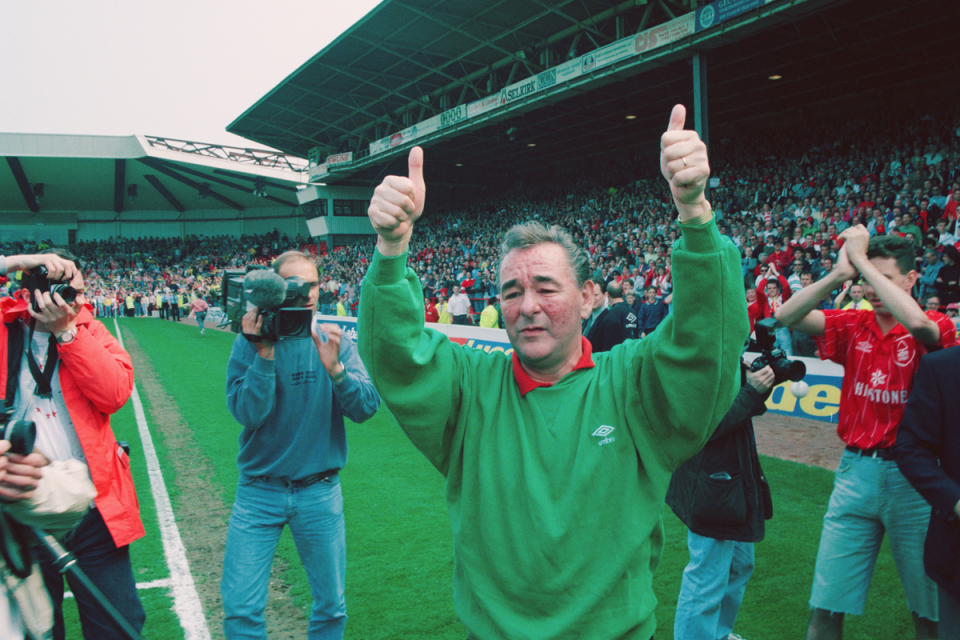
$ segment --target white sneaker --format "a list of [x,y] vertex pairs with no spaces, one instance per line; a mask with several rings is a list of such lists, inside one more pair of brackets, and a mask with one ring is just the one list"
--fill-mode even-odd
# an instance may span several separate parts
[[730,633],[726,638],[726,640],[746,640],[741,636],[736,634]]

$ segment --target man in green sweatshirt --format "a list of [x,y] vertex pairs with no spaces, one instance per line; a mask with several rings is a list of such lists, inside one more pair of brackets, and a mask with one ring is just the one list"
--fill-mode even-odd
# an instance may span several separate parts
[[408,242],[424,204],[423,153],[418,147],[410,152],[408,177],[388,176],[376,190],[368,214],[379,236],[376,254],[364,282],[358,324],[360,353],[379,392],[408,436],[446,478],[446,497],[455,546],[454,595],[456,610],[471,639],[650,639],[655,629],[652,577],[663,549],[662,506],[672,471],[701,447],[731,405],[737,391],[740,351],[748,330],[738,250],[719,234],[703,192],[709,173],[706,148],[695,132],[684,130],[685,109],[677,105],[661,142],[661,168],[678,207],[683,238],[673,252],[674,311],[648,340],[627,342],[596,356],[581,334],[581,319],[591,314],[594,286],[585,257],[565,230],[536,223],[515,226],[505,237],[499,271],[503,317],[512,348],[511,357],[462,347],[424,326],[422,290],[415,272],[406,267]]

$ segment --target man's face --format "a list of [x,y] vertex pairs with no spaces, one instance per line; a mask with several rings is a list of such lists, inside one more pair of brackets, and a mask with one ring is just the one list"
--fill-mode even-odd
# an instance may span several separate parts
[[833,263],[832,258],[824,258],[821,260],[822,266],[824,271],[828,272],[832,271]]
[[803,274],[800,279],[802,288],[806,288],[813,283],[813,279],[811,274]]
[[850,295],[852,300],[856,302],[860,302],[864,297],[864,288],[860,285],[853,285],[850,290]]
[[[898,287],[908,293],[916,282],[917,276],[915,271],[904,274],[900,271],[895,258],[884,258],[876,257],[869,260],[883,275],[894,283]],[[871,304],[878,315],[890,316],[891,314],[876,294],[875,289],[868,283],[864,283],[864,289],[865,297]]]
[[603,307],[606,299],[606,297],[601,288],[599,284],[594,283],[593,292],[593,297],[592,306],[593,312]]
[[628,304],[632,306],[635,303],[636,297],[633,291],[631,290],[632,291],[628,291],[625,295],[625,300]]
[[925,304],[926,310],[931,311],[938,311],[940,304],[940,300],[937,296],[933,296],[928,299]]
[[746,290],[746,302],[749,304],[753,304],[756,300],[756,289],[751,288]]
[[558,244],[546,243],[537,246],[511,251],[503,260],[500,273],[501,289],[501,307],[509,339],[522,364],[535,371],[547,371],[559,369],[578,352],[581,335],[581,319],[590,316],[593,304],[593,283],[589,282],[579,287],[565,252]]
[[656,288],[648,288],[645,292],[645,296],[647,301],[653,303],[656,299]]
[[779,295],[779,286],[774,282],[768,282],[765,288],[765,293],[769,299],[776,299]]
[[802,262],[794,262],[792,265],[794,273],[799,274],[802,270],[803,265]]
[[278,274],[285,279],[293,277],[299,277],[311,284],[310,292],[307,301],[303,306],[316,312],[320,289],[318,273],[317,269],[311,262],[301,259],[295,259],[285,262],[280,268]]

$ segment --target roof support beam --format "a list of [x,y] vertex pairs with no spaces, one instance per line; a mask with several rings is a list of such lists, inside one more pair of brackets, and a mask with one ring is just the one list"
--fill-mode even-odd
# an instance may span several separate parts
[[114,204],[114,211],[118,214],[122,213],[124,209],[125,170],[125,159],[115,159]]
[[[251,193],[250,188],[218,177],[209,175],[181,165],[171,166],[166,163],[160,163],[172,170],[193,175],[237,190],[247,194]],[[267,195],[265,199],[287,206],[298,206],[274,196]]]
[[8,157],[7,155],[6,159],[20,189],[26,203],[31,212],[35,213],[39,213],[39,207],[18,157]]
[[186,211],[183,206],[163,184],[152,174],[147,174],[143,176],[171,205],[176,210],[182,214]]
[[[156,170],[161,172],[178,181],[200,192],[203,185],[181,175],[157,161],[151,158],[137,159],[142,163]],[[206,193],[223,203],[238,211],[243,211],[243,207],[237,203],[222,195],[217,193],[210,189],[205,189]]]

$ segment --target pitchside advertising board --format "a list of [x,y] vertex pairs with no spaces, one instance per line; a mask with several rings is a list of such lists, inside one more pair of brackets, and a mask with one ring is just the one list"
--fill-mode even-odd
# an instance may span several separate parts
[[[804,381],[810,386],[807,395],[802,398],[796,397],[791,391],[789,382],[776,386],[766,404],[769,412],[788,416],[837,423],[843,370],[839,365],[813,358],[794,358],[806,364],[807,372]],[[514,353],[504,330],[457,325],[434,324],[430,323],[429,327],[447,335],[450,340],[466,348],[479,349],[489,353],[501,353],[508,357]],[[340,326],[346,334],[357,340],[356,319],[333,316],[318,316],[320,322],[331,322]],[[747,353],[744,359],[751,361],[759,354]]]

